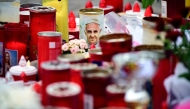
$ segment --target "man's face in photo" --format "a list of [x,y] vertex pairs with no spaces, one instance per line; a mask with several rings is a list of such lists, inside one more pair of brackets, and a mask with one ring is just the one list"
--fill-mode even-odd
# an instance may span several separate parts
[[89,43],[90,44],[94,44],[94,45],[98,43],[98,41],[101,31],[99,24],[95,23],[91,22],[93,23],[86,24],[85,32],[87,39]]

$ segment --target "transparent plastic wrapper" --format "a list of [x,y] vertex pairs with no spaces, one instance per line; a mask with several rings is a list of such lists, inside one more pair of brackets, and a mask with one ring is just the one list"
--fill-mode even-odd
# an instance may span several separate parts
[[20,20],[20,13],[19,15],[20,9],[19,11],[20,6],[20,2],[17,0],[13,2],[0,2],[0,21],[3,22],[11,22],[18,23]]
[[[139,52],[121,53],[116,55],[112,58],[112,62],[113,60],[115,66],[114,73],[115,73],[113,77],[114,77],[115,82],[122,85],[122,84],[131,83],[132,80],[135,79],[140,79],[144,82],[148,80],[150,80],[154,77],[159,60],[159,59],[165,57],[161,53],[148,51],[141,51]],[[151,66],[152,67],[147,67],[147,66]]]
[[166,90],[168,95],[167,98],[167,102],[169,105],[169,107],[172,107],[178,104],[180,104],[184,101],[188,99],[190,99],[190,82],[186,79],[182,77],[179,77],[180,75],[188,72],[188,70],[184,65],[183,63],[179,62],[178,62],[175,68],[174,75],[172,75],[165,79],[164,84]]
[[104,16],[104,21],[105,25],[104,23],[105,29],[105,33],[129,33],[126,27],[126,22],[120,17],[115,13],[113,12],[111,12],[107,14]]

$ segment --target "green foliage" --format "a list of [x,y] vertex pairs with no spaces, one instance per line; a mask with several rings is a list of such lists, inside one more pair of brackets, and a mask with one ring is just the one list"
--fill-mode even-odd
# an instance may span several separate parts
[[[185,32],[189,32],[187,33],[190,34],[190,23],[185,23],[187,24],[181,25],[180,31],[181,33],[182,43],[178,45],[177,46],[177,41],[174,41],[166,37],[166,39],[162,39],[158,36],[157,35],[157,40],[159,40],[163,41],[164,45],[164,49],[167,50],[171,51],[178,57],[179,61],[183,63],[184,65],[188,70],[188,72],[183,72],[185,73],[181,75],[178,77],[182,77],[185,78],[190,81],[190,42],[189,42],[185,33]],[[166,34],[168,31],[165,30]]]
[[148,6],[152,6],[152,5],[154,2],[154,0],[142,0],[142,8],[146,9]]

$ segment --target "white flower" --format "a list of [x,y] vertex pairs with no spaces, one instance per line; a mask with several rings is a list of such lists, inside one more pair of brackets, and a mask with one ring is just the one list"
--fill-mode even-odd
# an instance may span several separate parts
[[82,39],[80,39],[80,43],[86,43],[86,40]]
[[75,41],[74,40],[70,40],[68,44],[68,46],[71,46],[75,44]]
[[83,49],[88,45],[85,43],[80,43],[80,48]]
[[76,45],[79,45],[81,43],[79,39],[75,39],[73,40]]
[[63,44],[65,45],[62,45],[62,49],[63,51],[67,51],[69,48],[67,44]]
[[88,49],[88,44],[86,44],[84,48],[87,49]]

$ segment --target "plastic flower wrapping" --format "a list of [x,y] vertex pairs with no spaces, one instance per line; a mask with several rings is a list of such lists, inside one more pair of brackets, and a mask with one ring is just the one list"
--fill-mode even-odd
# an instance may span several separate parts
[[21,87],[16,85],[12,86],[14,85],[1,84],[0,93],[0,109],[42,109],[42,107],[40,101],[40,97],[36,92],[35,94],[35,90],[34,92],[31,87]]
[[[158,28],[156,28],[158,32],[165,32],[166,34],[165,39],[161,38],[158,33],[158,35],[157,39],[162,41],[164,44],[165,53],[169,56],[171,55],[175,55],[177,57],[178,61],[175,68],[174,74],[165,79],[164,84],[165,88],[167,92],[167,101],[169,108],[173,108],[179,105],[183,105],[184,101],[190,102],[190,56],[189,58],[190,52],[190,33],[189,29],[190,27],[190,23],[184,23],[183,20],[183,16],[177,15],[179,16],[173,17],[169,23],[169,24],[164,25],[164,23],[162,22],[158,22],[157,27]],[[188,108],[180,108],[183,109],[190,109]]]
[[70,40],[69,42],[62,45],[62,48],[63,54],[70,53],[74,54],[77,53],[83,53],[87,52],[88,48],[88,45],[84,39],[73,39],[75,40]]

